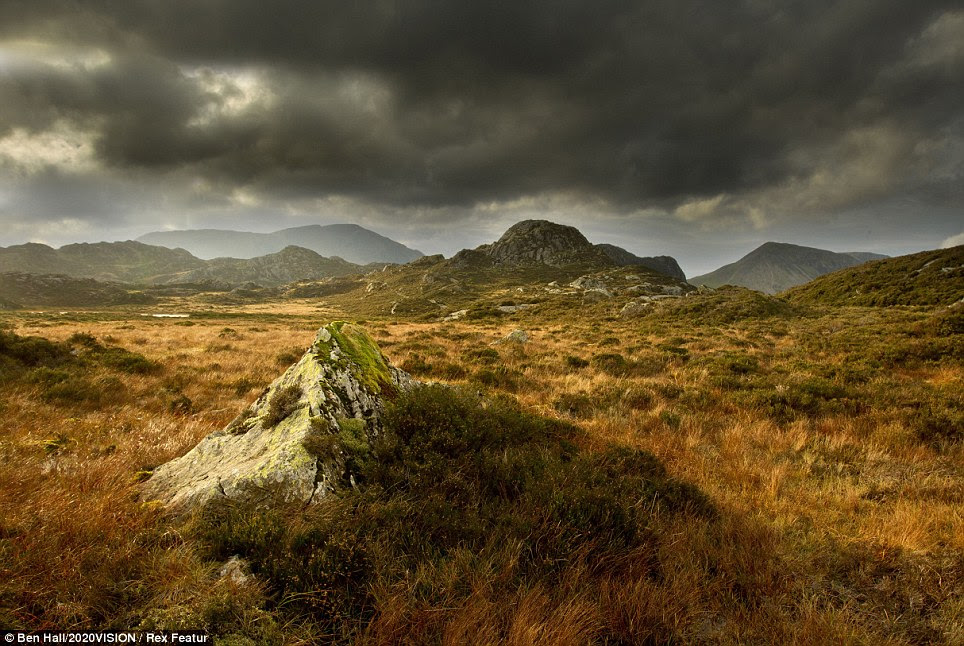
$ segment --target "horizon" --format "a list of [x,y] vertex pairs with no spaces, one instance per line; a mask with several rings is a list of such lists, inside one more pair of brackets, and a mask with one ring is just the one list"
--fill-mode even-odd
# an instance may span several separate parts
[[[668,255],[675,258],[686,276],[690,278],[709,273],[741,259],[748,254],[765,244],[771,243],[788,244],[840,253],[864,252],[881,253],[886,256],[892,257],[964,244],[964,235],[946,240],[940,247],[926,248],[916,248],[900,253],[885,253],[863,248],[842,248],[847,245],[829,245],[820,247],[810,244],[780,240],[765,240],[734,246],[735,249],[746,248],[743,252],[737,251],[738,255],[723,260],[717,264],[703,262],[696,270],[692,269],[694,263],[685,263],[672,254],[662,253],[643,253],[626,246],[616,239],[610,240],[597,240],[586,234],[587,239],[594,244],[612,244],[621,247],[638,256],[649,256]],[[70,244],[92,244],[100,242],[112,242],[139,241],[138,238],[150,233],[184,231],[230,231],[244,233],[267,234],[283,230],[269,227],[262,230],[222,229],[211,227],[194,229],[169,229],[145,231],[134,237],[110,240],[76,240],[53,245],[43,240],[29,240],[11,245],[33,243],[38,243],[57,248]],[[468,249],[497,240],[500,235],[469,247],[449,248],[445,250],[427,251],[368,227],[352,222],[333,222],[324,224],[317,223],[294,225],[297,226],[329,226],[341,224],[360,226],[368,230],[401,243],[427,256],[441,254],[446,258],[450,258],[463,249]],[[579,228],[582,233],[587,234],[577,225],[570,225]],[[508,225],[510,226],[524,220],[519,220]]]
[[420,251],[448,255],[495,240],[511,223],[540,218],[577,227],[593,242],[615,244],[641,256],[672,255],[688,275],[700,275],[736,260],[768,240],[836,251],[868,251],[893,256],[964,243],[964,10],[948,2],[811,3],[790,8],[756,1],[725,7],[699,2],[519,2],[510,7],[480,7],[472,3],[341,3],[288,0],[270,6],[241,2],[215,9],[189,2],[69,5],[41,0],[0,6],[0,247],[36,240],[49,245],[131,239],[152,231],[209,228],[262,232],[312,224],[355,223]]

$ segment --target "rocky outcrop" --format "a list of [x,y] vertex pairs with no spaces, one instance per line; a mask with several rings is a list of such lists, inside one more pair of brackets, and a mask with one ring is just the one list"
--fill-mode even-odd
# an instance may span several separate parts
[[366,446],[379,432],[383,396],[412,385],[410,376],[391,365],[362,327],[337,321],[322,328],[304,356],[266,389],[258,399],[225,428],[206,437],[188,453],[159,467],[144,485],[144,497],[162,501],[176,510],[185,510],[221,499],[251,501],[280,498],[308,503],[320,499],[340,485],[353,484],[352,474],[345,472],[347,446]]
[[[612,266],[613,262],[601,251],[595,248],[577,228],[558,224],[543,220],[527,220],[518,223],[509,228],[497,242],[476,248],[475,254],[484,256],[488,261],[497,266],[544,264],[552,266],[563,266],[578,263],[590,263],[602,266]],[[460,262],[467,263],[470,259],[469,255],[457,256]]]
[[521,329],[516,329],[495,343],[500,344],[525,344],[529,342],[530,338],[527,332]]
[[607,255],[612,261],[621,266],[641,266],[682,281],[686,281],[686,277],[675,258],[668,256],[640,257],[620,247],[609,244],[598,244],[594,246]]

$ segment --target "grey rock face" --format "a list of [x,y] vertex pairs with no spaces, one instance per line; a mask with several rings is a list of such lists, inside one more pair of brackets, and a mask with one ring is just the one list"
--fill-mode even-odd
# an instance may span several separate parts
[[602,288],[595,288],[591,289],[587,289],[583,294],[583,303],[593,303],[600,302],[612,299],[613,297],[612,293],[606,289]]
[[681,281],[686,281],[685,275],[675,259],[669,256],[641,257],[617,246],[608,244],[598,244],[594,245],[617,264],[621,266],[642,266],[653,270]]
[[495,265],[520,265],[543,264],[553,266],[560,266],[580,262],[590,262],[604,265],[613,265],[612,261],[601,251],[596,249],[577,228],[542,220],[526,220],[518,223],[509,228],[497,242],[477,248],[474,252],[483,256]]
[[414,383],[407,374],[389,364],[372,339],[358,326],[334,322],[321,329],[309,350],[226,428],[204,438],[190,452],[159,467],[144,485],[143,496],[164,502],[176,510],[185,510],[220,499],[256,501],[270,496],[310,503],[333,491],[343,476],[344,462],[336,440],[343,430],[370,441],[380,431],[381,396],[394,390],[408,388]]
[[529,335],[523,329],[515,329],[501,340],[497,343],[513,343],[524,344],[529,341]]

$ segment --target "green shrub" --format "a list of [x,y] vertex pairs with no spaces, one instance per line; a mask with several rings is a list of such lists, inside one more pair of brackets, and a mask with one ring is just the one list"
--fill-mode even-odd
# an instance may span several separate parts
[[584,393],[563,393],[554,400],[553,407],[559,412],[577,418],[587,418],[592,416],[595,406],[592,398]]
[[481,348],[467,351],[463,353],[463,357],[466,363],[472,363],[491,364],[499,361],[501,357],[498,351],[493,348]]
[[618,377],[628,375],[631,370],[631,364],[625,357],[620,354],[614,353],[606,353],[596,355],[592,358],[591,363],[597,369],[609,375]]
[[97,356],[98,360],[109,368],[130,374],[155,374],[161,371],[162,366],[138,353],[131,352],[122,348],[110,347],[102,350]]
[[510,392],[515,392],[519,387],[520,373],[503,365],[492,367],[479,370],[475,373],[473,378],[475,382],[485,387],[504,390]]
[[590,365],[590,362],[580,357],[572,355],[565,355],[564,362],[567,367],[575,369],[579,369],[587,367]]

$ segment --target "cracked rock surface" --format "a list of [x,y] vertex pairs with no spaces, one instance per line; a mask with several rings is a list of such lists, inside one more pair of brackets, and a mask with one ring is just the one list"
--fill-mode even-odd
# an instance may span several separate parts
[[159,467],[144,485],[143,497],[163,502],[181,512],[220,499],[251,501],[278,497],[310,503],[328,494],[343,480],[344,462],[336,440],[346,429],[370,442],[381,430],[380,415],[383,397],[415,383],[407,374],[391,365],[368,334],[358,326],[337,321],[322,328],[306,353],[267,388],[261,396],[224,429],[208,435],[186,454]]

